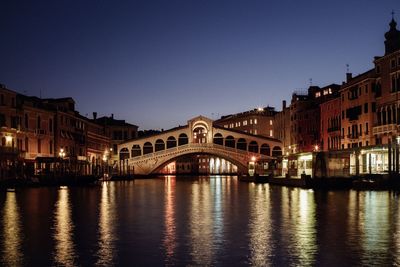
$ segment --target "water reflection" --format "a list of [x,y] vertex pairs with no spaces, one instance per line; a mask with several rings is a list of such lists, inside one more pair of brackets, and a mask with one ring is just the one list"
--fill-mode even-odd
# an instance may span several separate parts
[[98,258],[96,265],[101,266],[109,266],[114,265],[116,259],[116,250],[115,243],[117,239],[117,235],[116,230],[118,219],[116,212],[115,195],[115,183],[103,182],[101,192],[101,197],[99,219],[99,250],[97,254]]
[[166,264],[169,265],[173,264],[173,260],[177,244],[176,243],[176,233],[175,210],[175,188],[176,180],[169,175],[165,180],[165,211],[164,222],[165,228],[163,244],[164,245],[166,260]]
[[198,183],[193,184],[192,188],[191,201],[190,228],[190,237],[191,253],[192,259],[195,265],[200,265],[207,266],[211,265],[213,254],[213,246],[212,248],[213,235],[212,224],[213,226],[212,209],[212,202],[210,194],[210,187],[206,180],[207,179],[200,179]]
[[296,254],[298,258],[296,265],[303,266],[313,266],[315,259],[315,255],[317,251],[316,234],[316,223],[315,210],[316,208],[314,198],[314,192],[311,190],[297,189],[293,189],[291,193],[292,204],[290,212],[292,221],[291,226],[294,230],[293,235],[294,235],[293,244],[293,249],[292,253]]
[[55,228],[54,238],[56,242],[55,247],[54,262],[55,260],[56,265],[63,266],[76,266],[75,260],[76,262],[75,246],[73,240],[73,231],[74,227],[73,223],[71,219],[71,210],[69,196],[69,188],[61,188],[58,192],[58,200],[56,204],[54,228]]
[[273,245],[271,239],[271,234],[272,224],[270,216],[270,203],[270,193],[267,185],[256,185],[252,184],[254,191],[254,195],[250,194],[251,211],[249,223],[250,237],[250,261],[251,265],[260,266],[265,266],[270,265],[270,258],[272,255],[272,251]]
[[21,266],[22,264],[23,255],[21,251],[22,238],[20,218],[18,204],[17,206],[16,196],[15,192],[7,192],[4,207],[3,213],[4,229],[4,236],[3,261],[5,265],[12,266]]

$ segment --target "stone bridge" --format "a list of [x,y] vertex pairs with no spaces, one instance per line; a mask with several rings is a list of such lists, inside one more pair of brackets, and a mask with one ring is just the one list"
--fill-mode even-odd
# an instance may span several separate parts
[[247,171],[248,162],[255,158],[262,161],[271,161],[282,155],[282,145],[279,140],[258,135],[254,135],[222,127],[214,126],[212,119],[200,116],[193,119],[189,120],[187,125],[174,128],[152,136],[131,140],[121,143],[118,147],[120,162],[120,168],[124,174],[132,171],[136,174],[145,175],[156,173],[169,163],[182,156],[196,154],[203,154],[216,156],[229,161],[238,167],[238,171],[243,173]]

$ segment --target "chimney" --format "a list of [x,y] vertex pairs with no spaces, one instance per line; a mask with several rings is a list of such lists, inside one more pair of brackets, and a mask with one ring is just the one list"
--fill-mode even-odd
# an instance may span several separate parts
[[352,78],[352,73],[346,73],[346,82],[349,82]]
[[283,100],[282,103],[282,109],[283,111],[286,107],[286,100]]
[[112,112],[111,117],[112,121],[114,118],[114,114]]
[[93,112],[93,119],[96,120],[97,118],[97,112]]

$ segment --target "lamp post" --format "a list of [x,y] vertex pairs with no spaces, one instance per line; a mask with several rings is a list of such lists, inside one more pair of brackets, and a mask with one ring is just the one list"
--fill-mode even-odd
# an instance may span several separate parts
[[61,172],[64,173],[64,158],[66,154],[63,148],[60,148],[59,155],[59,156],[61,159]]

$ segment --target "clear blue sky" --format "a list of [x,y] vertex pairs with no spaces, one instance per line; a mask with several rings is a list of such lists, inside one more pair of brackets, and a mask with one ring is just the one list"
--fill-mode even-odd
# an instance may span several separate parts
[[162,0],[158,1],[64,0],[33,1],[1,0],[0,8],[0,82],[19,92],[44,97],[73,97],[81,114],[85,115],[97,111],[101,116],[114,113],[115,117],[139,125],[141,129],[166,129],[186,123],[187,119],[201,114],[213,118],[250,109],[259,106],[275,106],[280,111],[282,99],[290,100],[292,90],[307,88],[311,77],[314,85],[323,86],[334,82],[341,83],[345,78],[346,64],[350,64],[350,70],[355,75],[371,68],[373,57],[384,54],[384,34],[388,29],[392,9],[396,12],[395,19],[400,20],[400,2],[395,0],[341,0],[331,1],[245,0],[241,1],[227,0]]

